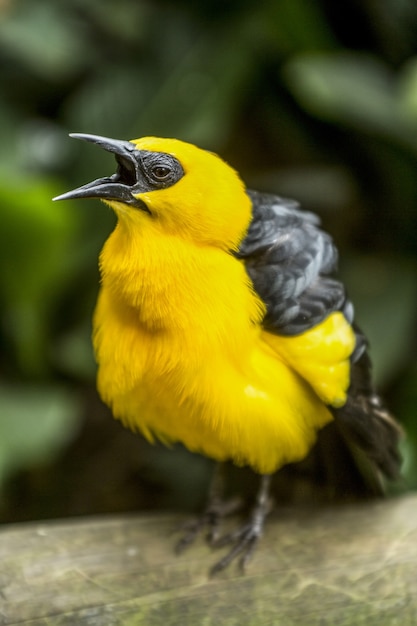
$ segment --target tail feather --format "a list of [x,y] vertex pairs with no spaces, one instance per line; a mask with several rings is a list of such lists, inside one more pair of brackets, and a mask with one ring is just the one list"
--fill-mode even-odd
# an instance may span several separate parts
[[[399,424],[387,409],[374,387],[371,376],[372,364],[366,348],[354,357],[351,368],[351,382],[346,403],[343,407],[333,410],[334,415],[341,433],[346,440],[359,448],[382,475],[389,479],[394,480],[399,478],[402,459],[399,450],[399,442],[402,436],[402,430]],[[364,345],[364,338],[360,330],[356,329],[359,344]]]

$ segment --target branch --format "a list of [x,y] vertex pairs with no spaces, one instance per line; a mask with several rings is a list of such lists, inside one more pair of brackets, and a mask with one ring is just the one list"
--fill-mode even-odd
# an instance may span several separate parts
[[178,537],[173,531],[184,518],[170,515],[127,515],[115,517],[5,526],[0,533],[0,624],[6,626],[27,624],[31,626],[120,626],[137,625],[152,626],[237,626],[306,626],[415,624],[417,612],[417,499],[415,495],[385,501],[316,510],[294,508],[277,511],[269,518],[264,536],[244,576],[234,566],[210,580],[206,572],[220,555],[199,541],[181,556],[174,556],[173,547]]

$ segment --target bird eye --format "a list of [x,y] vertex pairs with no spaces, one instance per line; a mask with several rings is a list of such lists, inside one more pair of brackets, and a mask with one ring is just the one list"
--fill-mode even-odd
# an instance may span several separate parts
[[163,181],[167,179],[170,175],[172,170],[168,167],[159,165],[152,168],[152,173],[155,179],[159,181]]
[[169,154],[149,151],[138,151],[139,167],[144,177],[147,181],[151,189],[163,189],[174,184],[184,175],[184,171],[179,161],[174,156]]

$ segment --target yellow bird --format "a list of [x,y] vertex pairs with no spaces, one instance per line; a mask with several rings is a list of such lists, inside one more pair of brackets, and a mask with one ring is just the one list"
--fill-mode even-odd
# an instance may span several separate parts
[[[267,510],[270,476],[284,465],[304,459],[314,445],[319,429],[336,419],[342,433],[365,451],[379,472],[389,477],[397,476],[400,460],[397,448],[399,429],[372,386],[366,339],[353,324],[353,309],[340,282],[329,276],[336,267],[337,252],[329,235],[321,230],[317,216],[299,209],[297,203],[276,196],[247,190],[236,172],[215,154],[175,139],[149,137],[125,141],[84,134],[71,135],[96,144],[115,155],[118,166],[115,175],[98,179],[55,199],[100,198],[114,210],[118,219],[116,228],[106,242],[100,256],[101,288],[94,317],[94,345],[98,367],[98,391],[116,418],[151,441],[156,438],[165,443],[182,442],[188,449],[221,462],[231,460],[237,465],[248,465],[261,475],[261,487],[248,523],[225,539],[235,543],[230,551],[212,570],[219,571],[239,554],[244,565],[262,531]],[[205,513],[179,545],[185,546],[205,523],[216,525],[223,509],[210,501]]]

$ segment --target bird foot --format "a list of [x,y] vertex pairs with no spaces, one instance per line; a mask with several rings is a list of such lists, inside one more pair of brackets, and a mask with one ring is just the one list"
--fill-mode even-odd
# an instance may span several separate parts
[[235,498],[225,501],[215,500],[210,503],[202,515],[185,523],[182,527],[184,534],[178,542],[176,546],[176,552],[180,553],[193,543],[197,536],[206,528],[208,528],[207,539],[210,545],[215,545],[219,538],[219,531],[221,520],[226,517],[236,512],[242,508],[243,502],[241,498]]
[[218,489],[220,476],[218,472],[214,479],[210,492],[209,503],[205,511],[202,515],[183,526],[185,533],[176,546],[176,553],[181,552],[191,544],[202,530],[208,527],[208,533],[207,537],[209,544],[215,548],[222,547],[229,544],[233,544],[231,550],[210,569],[210,576],[214,575],[226,568],[236,557],[240,557],[239,563],[242,572],[252,556],[254,549],[263,532],[265,519],[273,506],[269,497],[271,475],[263,475],[253,511],[247,523],[238,529],[219,538],[219,531],[220,521],[225,517],[239,510],[243,504],[240,498],[224,501],[218,496]]
[[250,560],[257,544],[263,533],[265,519],[272,507],[270,501],[260,503],[256,506],[248,522],[236,530],[221,537],[212,543],[215,548],[224,546],[230,544],[234,544],[231,550],[211,568],[210,575],[213,576],[227,567],[236,558],[240,555],[239,566],[243,573],[247,564]]

